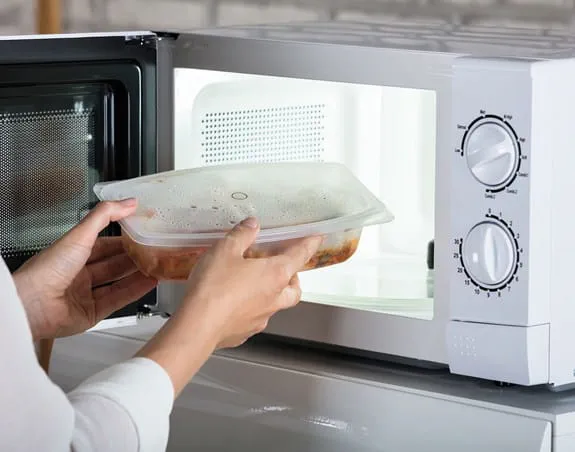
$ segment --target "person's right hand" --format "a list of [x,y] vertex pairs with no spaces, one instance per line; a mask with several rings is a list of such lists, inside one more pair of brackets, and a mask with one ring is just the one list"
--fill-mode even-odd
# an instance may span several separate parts
[[177,395],[209,357],[215,349],[240,345],[253,335],[265,329],[269,318],[277,312],[294,306],[299,302],[301,295],[297,274],[313,256],[322,242],[321,236],[292,241],[288,248],[272,257],[252,259],[243,256],[256,239],[259,229],[254,219],[248,219],[235,227],[225,238],[204,254],[192,272],[188,282],[189,290],[178,310],[149,343],[137,355],[150,358],[162,366],[171,377]]
[[214,332],[218,348],[232,347],[240,345],[253,335],[262,331],[266,328],[269,318],[278,311],[293,307],[300,301],[301,291],[297,274],[313,256],[321,242],[321,237],[315,237],[293,241],[289,247],[280,254],[272,257],[252,259],[243,257],[256,238],[259,230],[257,220],[250,218],[241,223],[205,255],[191,273],[189,280],[189,291],[183,305],[181,315],[200,316]]

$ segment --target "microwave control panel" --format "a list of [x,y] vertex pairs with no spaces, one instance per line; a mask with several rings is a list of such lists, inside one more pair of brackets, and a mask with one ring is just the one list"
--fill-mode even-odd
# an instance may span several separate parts
[[452,320],[509,325],[525,325],[528,320],[527,298],[528,294],[528,249],[530,204],[529,197],[529,138],[531,119],[531,78],[530,65],[524,62],[465,59],[455,60],[454,67],[452,100],[453,128],[450,203],[450,214],[452,250],[450,285],[450,316]]

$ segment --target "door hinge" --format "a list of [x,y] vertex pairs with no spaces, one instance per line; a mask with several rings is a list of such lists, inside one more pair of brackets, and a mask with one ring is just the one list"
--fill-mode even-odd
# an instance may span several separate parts
[[139,307],[137,314],[137,320],[159,316],[163,318],[169,318],[170,315],[157,309],[157,305],[152,305],[144,304]]

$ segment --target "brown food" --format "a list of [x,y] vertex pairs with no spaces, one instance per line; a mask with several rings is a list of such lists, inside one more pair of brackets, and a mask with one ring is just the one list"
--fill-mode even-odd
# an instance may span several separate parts
[[[341,246],[330,248],[320,249],[307,263],[302,270],[303,271],[320,268],[342,263],[349,259],[356,252],[359,242],[359,238],[347,240]],[[248,250],[245,257],[256,258],[260,258],[267,257],[271,254],[265,249],[263,250]]]
[[353,256],[357,249],[359,244],[359,238],[356,238],[345,241],[342,246],[337,248],[331,248],[319,250],[305,266],[303,270],[308,270],[320,268],[338,264],[346,261]]
[[157,280],[187,280],[191,271],[201,257],[210,247],[177,248],[165,247],[154,247],[141,245],[130,239],[127,235],[122,234],[124,248],[127,253],[136,264],[139,270],[146,275],[154,278]]
[[[123,233],[123,242],[125,250],[135,263],[141,272],[158,280],[187,280],[193,268],[209,247],[189,247],[184,248],[154,247],[137,244]],[[354,239],[346,240],[342,246],[332,248],[320,249],[306,264],[302,271],[310,270],[335,265],[346,261],[356,252],[359,242],[359,237]],[[263,258],[274,254],[272,249],[249,249],[245,257],[254,258]]]

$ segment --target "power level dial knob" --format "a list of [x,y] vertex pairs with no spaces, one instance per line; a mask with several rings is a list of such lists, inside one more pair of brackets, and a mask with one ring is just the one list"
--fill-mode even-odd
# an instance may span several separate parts
[[494,221],[485,221],[474,226],[470,231],[464,241],[462,251],[463,263],[470,277],[479,285],[488,288],[496,288],[505,285],[512,275],[516,265],[517,255],[517,248],[516,243],[510,231],[504,226]]
[[468,166],[475,179],[481,183],[491,188],[498,188],[504,185],[512,178],[518,167],[519,157],[519,149],[516,137],[513,131],[506,123],[499,119],[490,117],[475,122],[466,135],[463,145],[463,149],[466,157]]

